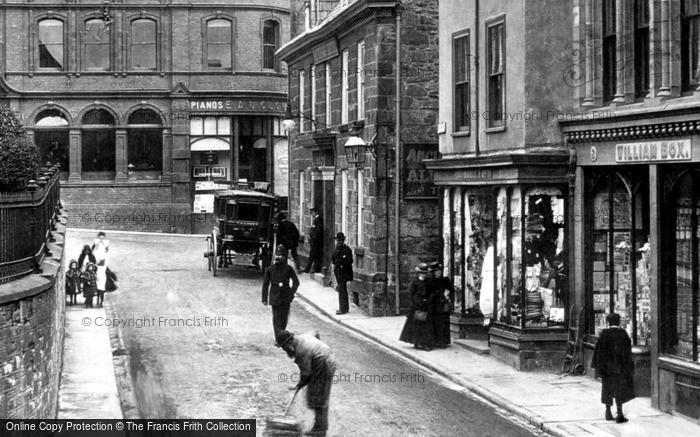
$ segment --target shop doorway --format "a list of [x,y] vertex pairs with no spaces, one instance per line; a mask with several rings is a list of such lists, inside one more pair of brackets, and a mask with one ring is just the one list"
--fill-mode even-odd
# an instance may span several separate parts
[[323,264],[327,271],[330,271],[330,260],[334,249],[335,225],[335,193],[333,180],[313,180],[313,205],[319,212],[323,218],[324,226],[324,241]]

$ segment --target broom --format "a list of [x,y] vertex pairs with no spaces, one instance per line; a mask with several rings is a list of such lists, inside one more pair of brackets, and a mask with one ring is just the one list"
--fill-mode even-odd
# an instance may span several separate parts
[[300,387],[295,390],[294,394],[285,411],[284,416],[276,418],[268,418],[266,421],[266,429],[274,431],[290,432],[293,432],[297,435],[301,433],[302,429],[301,425],[295,420],[287,417],[293,403],[300,389]]

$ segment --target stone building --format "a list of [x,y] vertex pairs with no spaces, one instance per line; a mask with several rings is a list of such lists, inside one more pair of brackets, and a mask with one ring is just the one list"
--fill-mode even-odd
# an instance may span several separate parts
[[[297,128],[291,133],[289,210],[292,221],[298,223],[303,234],[307,235],[311,224],[309,208],[317,207],[325,219],[325,276],[328,280],[333,271],[329,268],[335,233],[343,231],[354,254],[355,280],[348,284],[352,297],[370,315],[396,314],[409,305],[405,292],[412,268],[420,261],[433,261],[439,253],[438,200],[429,174],[422,165],[422,157],[437,157],[437,135],[435,129],[437,109],[437,0],[399,1],[358,0],[353,2],[316,0],[303,3],[293,1],[292,10],[304,12],[304,30],[278,51],[280,59],[288,64],[291,113],[297,117]],[[358,136],[371,145],[370,149],[359,156],[360,164],[349,163],[344,146],[348,138]],[[302,255],[308,254],[308,240],[299,248]]]
[[440,2],[440,107],[437,121],[441,159],[427,161],[440,192],[445,275],[453,279],[458,299],[452,319],[454,331],[461,337],[488,338],[492,355],[521,369],[561,368],[567,340],[566,322],[574,287],[566,275],[571,259],[568,243],[571,236],[572,156],[558,126],[558,118],[570,114],[573,106],[573,90],[565,80],[564,72],[572,63],[571,31],[574,21],[569,2],[535,1],[466,2],[447,0]]
[[241,3],[218,0],[196,1],[70,1],[48,0],[38,3],[29,0],[3,3],[0,7],[0,69],[0,97],[22,116],[30,134],[45,158],[62,166],[62,192],[72,226],[168,232],[209,232],[211,228],[212,190],[225,181],[265,182],[274,186],[274,191],[286,200],[287,144],[280,122],[286,108],[286,73],[273,54],[290,35],[290,9],[287,1],[269,0]]

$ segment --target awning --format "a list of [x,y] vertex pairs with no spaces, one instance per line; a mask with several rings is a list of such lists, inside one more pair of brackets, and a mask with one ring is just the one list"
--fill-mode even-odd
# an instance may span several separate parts
[[203,138],[198,140],[197,140],[191,144],[191,151],[230,151],[230,146],[229,142],[219,138]]

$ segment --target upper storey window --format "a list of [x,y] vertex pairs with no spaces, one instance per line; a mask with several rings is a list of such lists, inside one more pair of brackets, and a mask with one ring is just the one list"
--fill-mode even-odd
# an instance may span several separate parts
[[105,26],[103,19],[91,19],[85,22],[84,55],[84,67],[89,70],[109,70],[111,65],[110,60],[110,28]]
[[275,53],[278,47],[278,33],[279,25],[276,21],[270,20],[264,21],[263,30],[263,69],[277,69],[277,65],[275,59]]
[[212,68],[232,68],[232,25],[231,21],[224,19],[212,19],[207,22],[206,27],[206,57],[207,67]]
[[141,69],[156,70],[156,52],[157,48],[156,31],[156,21],[149,19],[137,19],[132,22],[131,27],[131,66],[135,69]]
[[39,39],[38,43],[39,55],[39,67],[44,68],[63,69],[64,63],[64,26],[62,21],[54,19],[44,19],[39,22]]
[[681,25],[681,66],[682,84],[684,90],[692,90],[700,86],[700,0],[685,0],[682,2]]

